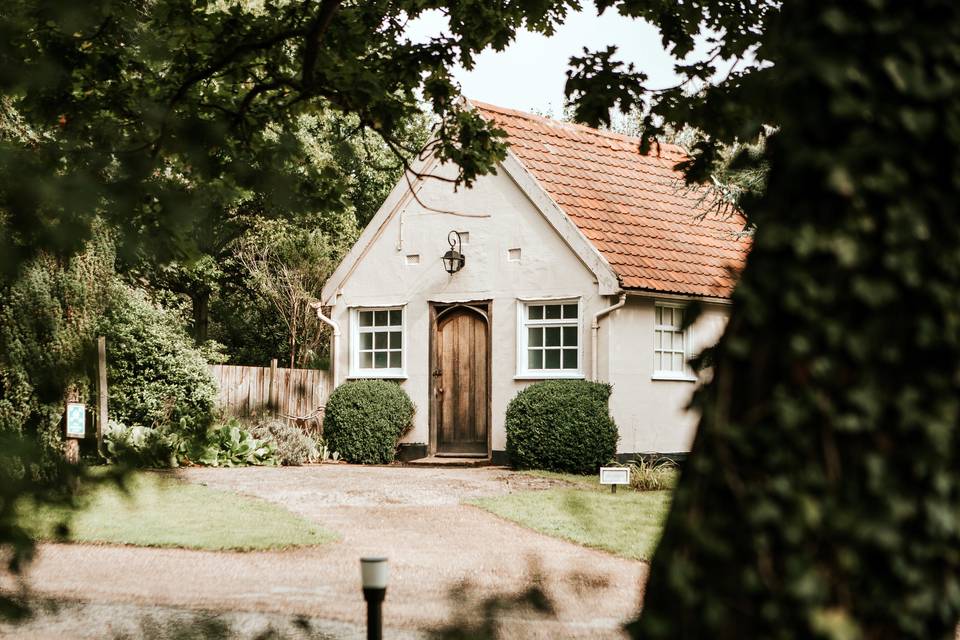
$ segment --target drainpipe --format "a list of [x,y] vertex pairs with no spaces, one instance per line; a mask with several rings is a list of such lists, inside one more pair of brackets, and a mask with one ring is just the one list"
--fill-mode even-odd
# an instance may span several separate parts
[[331,327],[333,333],[332,337],[331,356],[331,369],[332,387],[336,389],[338,381],[337,375],[338,367],[339,343],[341,334],[339,325],[333,320],[323,314],[321,302],[311,302],[310,306],[316,310],[318,319]]
[[626,302],[626,293],[621,293],[618,302],[594,314],[591,325],[591,380],[598,381],[599,377],[597,372],[598,366],[598,339],[600,323],[599,322],[601,318],[618,309],[624,306]]

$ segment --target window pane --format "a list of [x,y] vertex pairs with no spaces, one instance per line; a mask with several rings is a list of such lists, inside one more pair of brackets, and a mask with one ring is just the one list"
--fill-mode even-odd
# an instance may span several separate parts
[[538,347],[543,345],[543,327],[530,327],[528,330],[528,347]]
[[380,369],[381,368],[388,368],[388,352],[374,352],[374,368]]
[[373,342],[373,334],[369,332],[360,332],[360,349],[371,349]]
[[393,331],[395,332],[390,332],[389,344],[391,349],[400,349],[402,346],[402,333],[398,331]]
[[662,318],[663,308],[659,306],[658,305],[655,309],[655,321],[657,325],[663,324],[662,323]]
[[665,325],[672,326],[673,322],[672,321],[672,308],[668,307],[663,307],[662,310],[663,314],[662,323]]
[[545,305],[545,319],[561,319],[561,305],[553,305]]
[[659,331],[655,331],[655,349],[661,349],[662,347],[662,332],[658,330]]
[[401,351],[393,351],[395,352],[390,352],[389,356],[390,368],[401,368]]
[[563,327],[562,331],[563,333],[562,338],[563,342],[563,346],[577,346],[578,343],[577,338],[577,327],[573,326],[569,326],[567,327]]
[[559,369],[561,361],[561,349],[545,349],[545,360],[544,369]]
[[528,352],[528,369],[534,370],[543,369],[543,353],[541,349],[530,349]]
[[359,316],[360,326],[365,327],[372,326],[373,322],[373,313],[369,311],[360,311]]
[[561,334],[561,327],[545,327],[545,342],[546,346],[560,346]]
[[662,352],[656,352],[654,359],[654,367],[655,371],[659,371],[663,370],[662,363]]
[[673,349],[677,351],[684,352],[684,332],[674,332],[673,337]]
[[389,322],[390,326],[402,326],[402,311],[398,309],[394,310],[389,310]]
[[683,309],[674,309],[674,325],[678,328],[682,327],[683,319]]
[[664,350],[668,350],[672,349],[672,332],[664,331],[662,334],[662,347]]
[[372,368],[373,356],[372,352],[364,352],[360,354],[360,368],[367,369]]
[[528,308],[528,315],[529,319],[534,320],[538,320],[543,318],[543,305],[534,305],[529,307]]
[[673,353],[673,366],[672,370],[680,373],[683,369],[683,355],[680,353]]
[[375,311],[375,326],[387,326],[388,322],[388,314],[389,312],[385,310]]
[[577,369],[577,349],[563,349],[563,369]]
[[377,332],[375,335],[375,349],[388,349],[388,334],[385,332]]
[[563,318],[568,319],[576,319],[578,315],[578,303],[574,303],[570,304],[563,305]]

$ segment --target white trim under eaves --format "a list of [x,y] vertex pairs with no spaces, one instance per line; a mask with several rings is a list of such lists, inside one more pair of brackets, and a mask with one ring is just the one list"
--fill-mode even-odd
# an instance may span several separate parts
[[620,293],[621,289],[618,277],[610,265],[600,252],[544,189],[516,156],[508,149],[506,158],[500,163],[506,173],[561,237],[584,265],[597,279],[599,295],[612,295]]
[[647,298],[655,300],[684,302],[688,303],[697,301],[710,304],[729,306],[733,303],[729,298],[725,298],[702,296],[692,295],[659,293],[654,291],[626,290],[625,293],[632,297]]

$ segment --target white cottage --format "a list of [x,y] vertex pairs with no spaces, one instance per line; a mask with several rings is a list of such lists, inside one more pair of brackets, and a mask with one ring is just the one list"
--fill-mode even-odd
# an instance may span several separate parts
[[[649,156],[639,155],[637,139],[475,102],[473,106],[507,132],[511,150],[494,175],[479,178],[472,188],[455,191],[449,183],[429,178],[398,184],[324,287],[321,303],[335,330],[333,367],[334,384],[357,378],[397,379],[417,406],[413,427],[402,443],[402,459],[432,455],[482,457],[505,462],[505,411],[510,400],[525,386],[544,379],[582,378],[612,383],[611,412],[620,430],[619,453],[684,453],[690,448],[697,418],[684,410],[697,380],[685,361],[716,340],[724,324],[735,272],[741,267],[750,244],[739,236],[743,221],[710,213],[698,194],[685,189],[674,165],[685,156],[679,148],[667,145]],[[681,330],[684,307],[696,298],[706,309],[694,326]],[[441,259],[450,250],[449,237],[464,256],[464,266],[451,275]],[[453,169],[428,162],[417,168],[421,174],[451,175]]]

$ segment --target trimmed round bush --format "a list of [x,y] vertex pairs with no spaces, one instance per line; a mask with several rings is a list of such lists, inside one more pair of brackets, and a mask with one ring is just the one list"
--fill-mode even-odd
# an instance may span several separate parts
[[342,384],[331,395],[326,404],[323,429],[325,440],[329,449],[339,453],[340,457],[348,462],[368,464],[385,464],[393,461],[399,440],[410,427],[414,409],[414,405],[404,390],[397,384],[380,380],[359,380]]
[[524,469],[537,469],[584,474],[595,473],[599,467],[614,458],[619,435],[617,427],[609,414],[608,401],[612,390],[609,384],[577,380],[557,380],[536,383],[521,391],[509,404],[506,415],[507,452],[514,467]]

